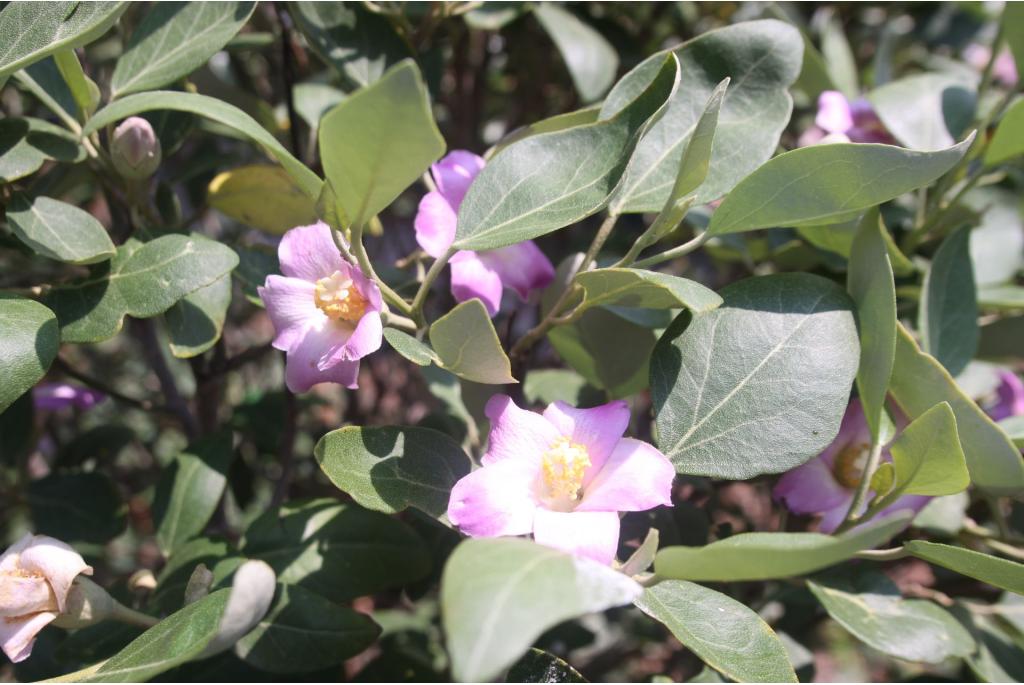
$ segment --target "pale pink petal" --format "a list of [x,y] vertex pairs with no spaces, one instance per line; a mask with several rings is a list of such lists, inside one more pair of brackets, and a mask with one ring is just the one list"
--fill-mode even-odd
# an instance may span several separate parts
[[673,465],[663,454],[650,444],[630,438],[622,438],[602,468],[594,477],[586,488],[576,511],[643,511],[661,505],[672,505],[671,495],[675,472]]
[[556,512],[541,508],[537,510],[533,527],[534,538],[537,543],[562,550],[572,554],[587,557],[603,564],[610,565],[615,557],[618,545],[620,522],[618,514],[611,512]]
[[341,269],[345,263],[331,235],[331,228],[322,221],[312,225],[296,227],[285,233],[278,248],[279,259],[281,270],[284,275],[313,282],[328,276]]
[[852,492],[841,485],[834,477],[831,464],[820,456],[783,474],[773,489],[773,497],[776,501],[781,502],[791,511],[798,514],[812,514],[821,513],[848,502],[851,498]]
[[[832,507],[822,512],[822,517],[819,522],[818,526],[818,530],[823,533],[830,534],[834,532],[844,520],[852,503],[853,493],[848,491],[845,499],[837,503]],[[866,508],[866,502],[859,513],[862,514]]]
[[554,278],[555,272],[554,267],[533,241],[525,241],[511,246],[478,253],[480,260],[498,275],[503,287],[515,290],[521,299],[525,301],[532,290],[548,287]]
[[504,460],[497,463],[485,465],[459,480],[452,490],[448,510],[448,520],[465,534],[476,537],[488,537],[529,534],[533,528],[534,515],[538,505],[534,493],[534,486],[538,476],[537,465],[519,460]]
[[0,574],[0,619],[23,616],[41,611],[54,611],[58,609],[56,598],[50,585],[42,574],[23,574]]
[[848,405],[841,422],[840,428],[836,436],[830,444],[819,456],[831,469],[834,465],[834,458],[847,448],[859,445],[871,445],[872,437],[859,399],[852,399]]
[[540,414],[521,409],[507,395],[496,394],[486,403],[485,414],[491,423],[487,453],[482,458],[480,462],[486,466],[505,460],[524,461],[537,467],[543,455],[560,436],[556,428]]
[[457,222],[456,211],[439,192],[430,192],[421,199],[414,221],[417,243],[426,253],[435,258],[442,256],[449,249],[454,239]]
[[482,157],[465,150],[453,150],[438,162],[431,166],[432,175],[438,190],[453,208],[457,210],[461,203],[472,182],[484,167],[486,162]]
[[500,308],[503,287],[499,275],[484,262],[479,257],[476,252],[468,251],[461,251],[455,254],[450,262],[451,268],[451,291],[456,301],[463,302],[475,298],[481,299],[490,316],[494,316]]
[[15,543],[8,548],[0,557],[0,573],[11,573],[17,571],[19,567],[20,553],[26,549],[32,542],[34,536],[30,533],[26,533]]
[[818,110],[815,120],[817,126],[830,133],[844,133],[853,126],[853,114],[848,101],[844,95],[837,91],[823,91],[819,97],[818,102]]
[[377,312],[370,312],[361,317],[356,327],[344,344],[334,350],[329,357],[321,359],[318,363],[320,369],[325,370],[342,361],[351,361],[360,359],[379,349],[382,343],[382,333],[383,327],[381,317]]
[[73,581],[80,574],[92,575],[93,570],[75,550],[65,543],[51,537],[38,535],[34,537],[29,545],[20,555],[19,566],[26,571],[44,575],[52,588],[57,602],[58,609],[63,611],[67,595]]
[[1016,374],[1002,369],[998,373],[1000,383],[996,391],[996,402],[984,409],[995,422],[1013,416],[1024,415],[1024,384]]
[[356,387],[359,361],[338,361],[328,367],[321,368],[321,362],[330,360],[347,341],[352,333],[353,327],[327,320],[323,326],[310,328],[299,342],[287,353],[286,364],[286,384],[293,393],[300,393],[319,383],[328,382],[339,383],[350,388]]
[[367,307],[366,311],[378,312],[382,311],[383,307],[382,295],[379,286],[373,281],[363,274],[359,267],[345,263],[344,267],[342,270],[353,282],[359,292],[367,301]]
[[993,66],[993,75],[996,81],[1007,87],[1012,88],[1017,85],[1019,78],[1015,60],[1012,53],[1008,48],[1004,48],[997,57]]
[[817,144],[826,136],[826,132],[822,129],[816,126],[811,126],[800,135],[797,143],[797,147],[805,147]]
[[275,330],[276,334],[272,344],[277,349],[287,351],[293,348],[301,339],[308,328],[324,326],[328,318],[317,306],[315,300],[315,287],[313,283],[297,278],[272,275],[267,277],[265,286],[258,288],[258,293],[265,305]]
[[569,437],[572,442],[583,445],[587,450],[591,465],[584,474],[583,486],[585,490],[597,473],[599,473],[626,431],[630,418],[629,405],[624,401],[619,400],[589,409],[575,408],[559,400],[551,404],[544,411],[544,417],[554,425],[562,435]]
[[58,614],[53,612],[41,612],[24,617],[14,618],[0,618],[0,643],[4,652],[13,663],[19,663],[30,656],[36,636],[42,629],[56,618]]

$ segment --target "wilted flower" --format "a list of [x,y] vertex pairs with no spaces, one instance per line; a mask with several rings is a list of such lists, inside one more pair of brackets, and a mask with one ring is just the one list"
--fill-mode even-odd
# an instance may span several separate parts
[[151,125],[146,119],[132,116],[123,121],[114,131],[110,145],[111,159],[117,171],[125,178],[139,180],[149,178],[157,169],[161,161],[161,145]]
[[314,385],[323,382],[336,382],[351,388],[356,388],[360,359],[378,349],[382,342],[382,301],[379,287],[366,277],[359,268],[345,261],[331,237],[331,228],[320,222],[313,225],[293,228],[282,237],[278,251],[283,276],[270,275],[258,292],[266,306],[276,332],[272,346],[286,352],[286,383],[291,392],[304,392]]
[[[1004,47],[997,56],[993,64],[992,74],[993,80],[1008,88],[1016,87],[1018,80],[1018,74],[1014,57],[1009,48]],[[991,48],[977,43],[972,43],[965,48],[964,57],[967,63],[979,71],[983,70],[991,57]]]
[[[451,291],[457,302],[479,297],[492,317],[499,311],[503,288],[513,289],[525,302],[531,290],[546,287],[554,279],[554,269],[551,263],[532,241],[526,241],[507,247],[485,251],[458,251],[451,259]],[[435,258],[442,256],[451,246],[455,235],[458,209],[470,185],[486,163],[482,158],[468,151],[454,150],[432,166],[431,171],[437,189],[422,197],[415,220],[416,239],[423,250]]]
[[27,534],[0,556],[0,645],[12,662],[20,662],[30,655],[36,634],[65,611],[72,583],[79,574],[91,575],[93,570],[78,553],[65,543],[50,537]]
[[833,142],[878,143],[892,143],[893,140],[867,100],[861,97],[851,102],[839,91],[825,91],[820,94],[818,101],[818,110],[815,120],[816,126],[809,129],[802,134],[798,143],[800,147],[821,143]]
[[45,383],[35,387],[32,392],[32,398],[36,409],[49,410],[58,410],[62,408],[72,406],[81,410],[89,409],[105,400],[107,395],[99,391],[66,383]]
[[1015,373],[1005,370],[999,370],[998,375],[1000,382],[989,401],[982,403],[983,408],[994,421],[1000,421],[1006,418],[1024,415],[1024,384]]
[[[808,462],[787,472],[780,478],[773,491],[774,500],[783,502],[790,511],[799,514],[822,514],[818,530],[830,534],[842,523],[851,505],[854,493],[861,481],[865,464],[871,449],[872,439],[859,399],[854,399],[849,405],[842,421],[838,435],[822,453]],[[903,510],[920,511],[931,498],[927,496],[904,495],[877,514],[884,516]],[[882,454],[883,461],[892,461],[891,455],[886,448]],[[897,425],[902,430],[906,422],[898,418]]]
[[488,451],[481,460],[482,467],[461,479],[452,490],[448,511],[449,520],[465,533],[476,538],[533,534],[535,541],[608,564],[614,559],[619,540],[619,511],[643,511],[659,505],[670,505],[674,468],[663,454],[646,442],[622,437],[631,418],[626,402],[619,401],[589,409],[577,409],[558,401],[548,406],[543,415],[521,409],[506,395],[495,395],[484,410],[491,423]]

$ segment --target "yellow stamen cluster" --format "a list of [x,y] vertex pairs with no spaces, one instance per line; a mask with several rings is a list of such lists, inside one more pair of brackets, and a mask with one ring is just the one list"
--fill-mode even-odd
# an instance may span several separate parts
[[872,446],[866,443],[858,443],[849,445],[841,450],[834,460],[834,475],[841,485],[847,488],[856,488],[862,480],[864,468]]
[[563,436],[554,441],[542,459],[542,473],[548,496],[557,500],[574,501],[579,498],[585,470],[592,465],[587,450],[583,445],[573,442],[567,437]]
[[359,291],[351,279],[345,276],[339,271],[335,271],[332,275],[318,280],[315,285],[315,293],[314,297],[316,305],[332,320],[342,320],[355,323],[362,317],[367,306],[367,300]]

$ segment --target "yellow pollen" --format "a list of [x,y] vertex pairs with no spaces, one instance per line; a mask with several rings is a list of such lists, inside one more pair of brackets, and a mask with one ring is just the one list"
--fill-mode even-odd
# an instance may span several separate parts
[[835,458],[834,463],[834,475],[841,485],[847,488],[856,488],[862,479],[864,467],[870,452],[871,446],[866,443],[856,443],[843,448]]
[[350,322],[358,322],[365,312],[367,301],[356,287],[351,278],[346,277],[339,271],[335,271],[332,275],[318,280],[315,285],[315,293],[314,297],[316,305],[332,320],[342,320]]
[[587,450],[583,445],[573,442],[567,437],[559,437],[542,457],[542,475],[550,497],[554,499],[574,501],[579,498],[585,470],[592,465]]

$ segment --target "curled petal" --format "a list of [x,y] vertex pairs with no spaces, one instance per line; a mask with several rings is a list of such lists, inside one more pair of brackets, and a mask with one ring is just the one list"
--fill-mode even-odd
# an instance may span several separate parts
[[383,307],[382,295],[379,286],[372,280],[365,275],[359,267],[345,263],[342,273],[352,280],[358,291],[367,301],[367,312],[378,312],[382,311]]
[[0,644],[4,652],[13,663],[18,663],[25,660],[30,656],[36,636],[42,629],[57,617],[57,613],[51,612],[42,612],[22,617],[14,618],[0,618]]
[[54,611],[58,609],[56,598],[46,578],[40,574],[20,574],[16,575],[2,574],[0,578],[0,619],[24,616],[42,611]]
[[448,517],[452,524],[468,535],[475,537],[488,537],[529,534],[533,529],[534,515],[538,508],[533,488],[539,474],[536,465],[520,460],[504,460],[480,468],[459,480],[452,490],[448,510]]
[[278,248],[278,255],[282,273],[287,276],[314,282],[344,268],[345,263],[331,235],[331,228],[322,221],[312,225],[296,227],[285,233]]
[[555,274],[554,267],[533,241],[525,241],[514,245],[479,253],[480,260],[498,275],[503,287],[515,290],[521,299],[525,301],[532,290],[545,288],[553,281]]
[[438,162],[431,166],[432,175],[439,192],[448,202],[451,206],[457,210],[472,182],[484,167],[486,162],[482,157],[465,150],[453,150]]
[[627,402],[618,400],[607,404],[587,409],[575,408],[561,401],[554,402],[545,409],[543,416],[555,426],[562,435],[570,437],[572,442],[581,444],[587,449],[591,465],[584,474],[583,485],[585,490],[597,473],[599,473],[626,431],[630,418],[630,412]]
[[438,192],[430,192],[421,199],[414,222],[417,243],[426,253],[435,258],[442,256],[450,247],[454,239],[457,221],[456,212],[445,197]]
[[331,360],[352,335],[352,327],[327,320],[321,327],[308,329],[302,339],[288,352],[286,362],[286,382],[289,389],[294,393],[306,392],[314,385],[325,382],[339,383],[350,388],[356,388],[359,365],[359,361],[337,361],[321,369],[321,361]]
[[265,286],[258,288],[258,293],[265,305],[276,333],[272,345],[279,350],[289,351],[301,340],[308,328],[325,326],[328,318],[316,305],[314,284],[303,279],[271,275],[266,278]]
[[333,348],[329,355],[321,358],[318,362],[318,369],[326,370],[341,362],[358,360],[381,348],[383,327],[381,317],[378,313],[372,312],[364,315],[345,342],[339,347]]
[[785,473],[779,480],[773,490],[774,500],[781,502],[791,511],[798,514],[813,514],[825,512],[837,507],[843,508],[843,515],[852,497],[852,492],[844,487],[835,479],[830,464],[822,457],[817,457]]
[[613,512],[557,512],[538,508],[534,522],[534,538],[537,543],[589,558],[603,564],[611,564],[615,557],[618,545],[620,522],[618,514]]
[[80,574],[92,575],[93,570],[76,551],[67,544],[48,536],[33,536],[32,542],[20,553],[19,566],[26,571],[43,575],[50,584],[60,611],[64,610],[67,595],[73,581]]
[[650,444],[635,439],[623,438],[617,445],[603,467],[590,482],[576,511],[643,511],[661,505],[671,505],[671,494],[675,473],[673,465],[663,454]]
[[537,413],[521,409],[507,395],[497,394],[490,398],[485,408],[485,414],[491,423],[487,453],[482,458],[480,462],[486,466],[505,460],[523,461],[537,467],[543,454],[549,450],[553,442],[561,436],[558,430],[544,417]]
[[845,133],[854,125],[853,114],[849,102],[843,94],[837,91],[823,91],[819,97],[818,102],[818,110],[815,120],[816,125],[828,133]]
[[503,286],[500,276],[488,263],[481,259],[478,253],[471,251],[460,251],[450,260],[451,272],[451,291],[456,301],[463,302],[477,297],[484,304],[490,316],[494,316],[500,308]]

